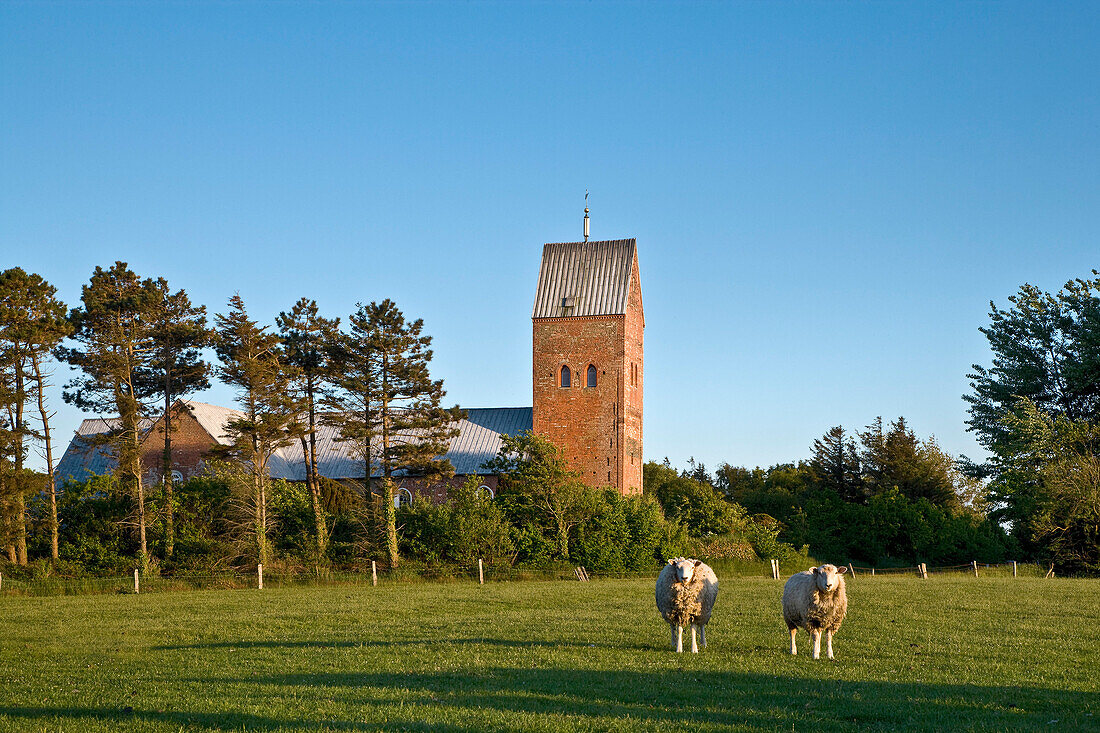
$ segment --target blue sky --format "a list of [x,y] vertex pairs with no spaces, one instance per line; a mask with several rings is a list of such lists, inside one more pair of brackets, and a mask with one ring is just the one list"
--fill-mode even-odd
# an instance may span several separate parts
[[[392,298],[435,337],[434,374],[445,379],[449,400],[469,407],[531,405],[530,318],[542,242],[580,239],[584,190],[589,189],[593,239],[638,237],[646,313],[645,458],[761,466],[806,457],[811,442],[836,423],[855,428],[900,415],[955,454],[983,455],[964,425],[968,366],[991,359],[982,334],[990,299],[1002,304],[1025,281],[1052,291],[1100,266],[1100,5],[1093,3],[281,3],[8,3],[0,4],[0,264],[40,272],[73,304],[95,266],[124,259],[141,275],[162,276],[216,313],[238,291],[256,317],[269,322],[301,296],[314,297],[327,314],[346,316],[359,302]],[[82,417],[57,392],[59,437],[65,442]],[[232,392],[217,387],[199,398],[228,405]]]

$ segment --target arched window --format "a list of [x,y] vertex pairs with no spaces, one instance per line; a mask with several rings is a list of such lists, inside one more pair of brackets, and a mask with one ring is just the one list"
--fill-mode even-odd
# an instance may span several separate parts
[[571,371],[567,365],[563,365],[561,370],[560,381],[560,387],[567,388],[571,387]]
[[411,491],[405,488],[399,488],[393,497],[395,509],[396,508],[411,506],[413,498]]
[[592,388],[597,387],[597,371],[595,365],[589,365],[587,369],[587,387]]

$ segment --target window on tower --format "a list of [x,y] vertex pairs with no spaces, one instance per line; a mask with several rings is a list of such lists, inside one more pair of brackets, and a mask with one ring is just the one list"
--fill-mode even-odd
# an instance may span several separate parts
[[560,375],[560,386],[563,388],[567,388],[571,387],[571,371],[567,365],[563,365]]
[[587,369],[587,387],[592,388],[597,387],[597,371],[595,365],[589,365]]

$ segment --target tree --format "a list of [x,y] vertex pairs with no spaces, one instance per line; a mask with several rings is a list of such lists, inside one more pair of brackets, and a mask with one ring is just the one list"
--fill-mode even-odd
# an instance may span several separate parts
[[380,366],[379,353],[373,346],[370,313],[365,305],[357,304],[357,311],[349,317],[350,331],[333,333],[327,346],[331,386],[324,394],[324,404],[333,411],[328,417],[335,427],[340,441],[349,444],[351,452],[363,462],[363,488],[370,493],[373,458],[372,447],[378,428],[377,408],[380,402]]
[[885,432],[879,416],[864,432],[858,433],[863,447],[859,455],[865,491],[870,496],[887,493],[895,488],[905,497],[915,500],[925,498],[935,505],[955,510],[961,506],[955,483],[960,477],[954,467],[954,459],[944,452],[933,438],[920,442],[903,417],[897,418]]
[[237,399],[244,412],[243,417],[229,421],[226,431],[232,443],[225,453],[239,465],[246,466],[251,477],[253,527],[257,562],[267,564],[270,552],[268,505],[269,463],[272,453],[295,440],[296,406],[289,392],[289,382],[279,354],[280,339],[248,317],[244,302],[238,294],[229,299],[229,313],[215,315],[216,329],[214,344],[221,363],[216,372],[223,381],[237,389]]
[[107,437],[117,457],[120,479],[130,490],[136,505],[139,552],[143,566],[149,558],[146,534],[146,511],[142,462],[142,443],[144,422],[148,415],[151,398],[156,394],[150,370],[156,351],[153,324],[153,313],[159,298],[155,284],[149,279],[142,280],[120,260],[107,271],[97,266],[89,283],[82,288],[82,306],[72,310],[69,319],[73,329],[72,339],[79,345],[75,348],[58,348],[58,357],[84,372],[67,384],[63,396],[66,401],[86,411],[104,413],[116,412],[118,417]]
[[319,477],[317,471],[316,440],[317,406],[326,382],[330,352],[326,347],[337,331],[339,320],[326,319],[319,316],[317,302],[302,297],[289,312],[281,312],[275,321],[282,335],[285,361],[294,368],[294,383],[304,405],[307,424],[300,437],[313,516],[317,558],[323,557],[327,541],[327,530],[322,504]]
[[193,306],[184,290],[171,292],[165,279],[159,278],[154,285],[157,297],[151,302],[152,339],[154,350],[149,372],[155,383],[149,385],[151,391],[159,391],[163,394],[164,414],[164,438],[162,454],[161,478],[164,509],[164,554],[167,559],[173,555],[175,536],[172,461],[172,420],[174,402],[185,395],[209,387],[209,364],[201,358],[201,349],[210,343],[210,334],[206,326],[206,306]]
[[1009,505],[1027,509],[1014,517],[1019,533],[1032,549],[1044,555],[1064,572],[1100,572],[1100,424],[1045,414],[1030,399],[1021,398],[1015,410],[1006,417],[1006,427],[1019,437],[1019,449],[1010,459],[1001,463],[998,475],[994,482]]
[[459,434],[454,424],[465,416],[457,406],[449,409],[440,406],[444,392],[442,380],[431,380],[428,367],[432,357],[430,336],[422,335],[423,319],[409,323],[393,302],[387,299],[379,303],[373,302],[366,307],[369,347],[376,355],[378,385],[376,409],[379,458],[385,507],[384,516],[387,550],[391,567],[396,567],[399,560],[396,527],[396,514],[392,499],[395,486],[393,479],[396,474],[420,477],[426,480],[438,480],[454,475],[451,462],[438,458],[447,451],[447,440]]
[[1009,301],[1013,306],[1003,311],[990,301],[990,325],[978,329],[986,336],[993,354],[992,365],[988,368],[974,363],[970,374],[972,393],[964,396],[971,416],[967,423],[984,447],[998,457],[1012,455],[1018,447],[1011,416],[1017,408],[1021,397],[1029,399],[1041,414],[1091,422],[1100,421],[1100,276],[1090,280],[1078,279],[1069,282],[1056,294],[1050,294],[1026,283]]
[[993,457],[980,468],[982,474],[990,477],[989,498],[994,508],[990,513],[996,520],[1009,522],[1015,537],[1028,549],[1038,553],[1047,550],[1036,543],[1051,536],[1035,531],[1035,523],[1046,505],[1047,481],[1056,478],[1043,463],[1028,464],[1036,454],[1036,419],[1053,422],[1063,419],[1072,425],[1100,425],[1100,276],[1093,270],[1094,278],[1070,280],[1056,295],[1025,283],[1009,301],[1012,305],[1004,310],[990,302],[990,325],[979,329],[987,338],[994,358],[989,368],[974,363],[970,377],[972,393],[963,396],[969,404],[969,428]]
[[526,431],[518,435],[504,435],[498,455],[483,466],[489,471],[499,476],[498,496],[513,524],[521,527],[532,522],[551,535],[557,558],[564,560],[570,559],[570,531],[592,514],[595,495],[584,483],[577,472],[570,468],[560,448],[545,438],[530,431]]
[[[50,505],[51,552],[54,559],[58,558],[57,537],[56,491],[53,482],[53,466],[49,427],[50,413],[46,404],[45,389],[48,376],[44,363],[52,350],[69,332],[65,305],[55,298],[56,289],[37,274],[29,274],[17,267],[0,272],[0,360],[10,372],[12,389],[11,397],[14,470],[13,474],[15,507],[12,517],[15,521],[17,554],[21,565],[26,563],[26,525],[24,496],[28,491],[20,484],[24,475],[22,466],[26,451],[25,439],[43,437],[48,470]],[[25,408],[33,395],[36,401],[43,432],[33,430],[26,419]]]
[[862,480],[859,456],[854,440],[847,436],[843,426],[832,427],[821,439],[813,441],[813,456],[810,462],[810,469],[818,486],[834,492],[844,500],[851,502],[862,502],[866,496]]

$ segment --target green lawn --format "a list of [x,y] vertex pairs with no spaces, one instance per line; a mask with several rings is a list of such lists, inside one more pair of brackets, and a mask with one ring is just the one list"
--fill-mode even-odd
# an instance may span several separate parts
[[723,579],[704,653],[676,655],[666,648],[669,632],[654,610],[651,581],[402,584],[62,597],[0,596],[0,731],[471,730],[848,730],[916,728],[932,730],[1100,730],[1100,581],[1063,579],[860,577],[849,582],[850,614],[835,643],[836,661],[810,659],[806,634],[800,635],[800,656],[791,658],[779,612],[780,582],[761,579]]

